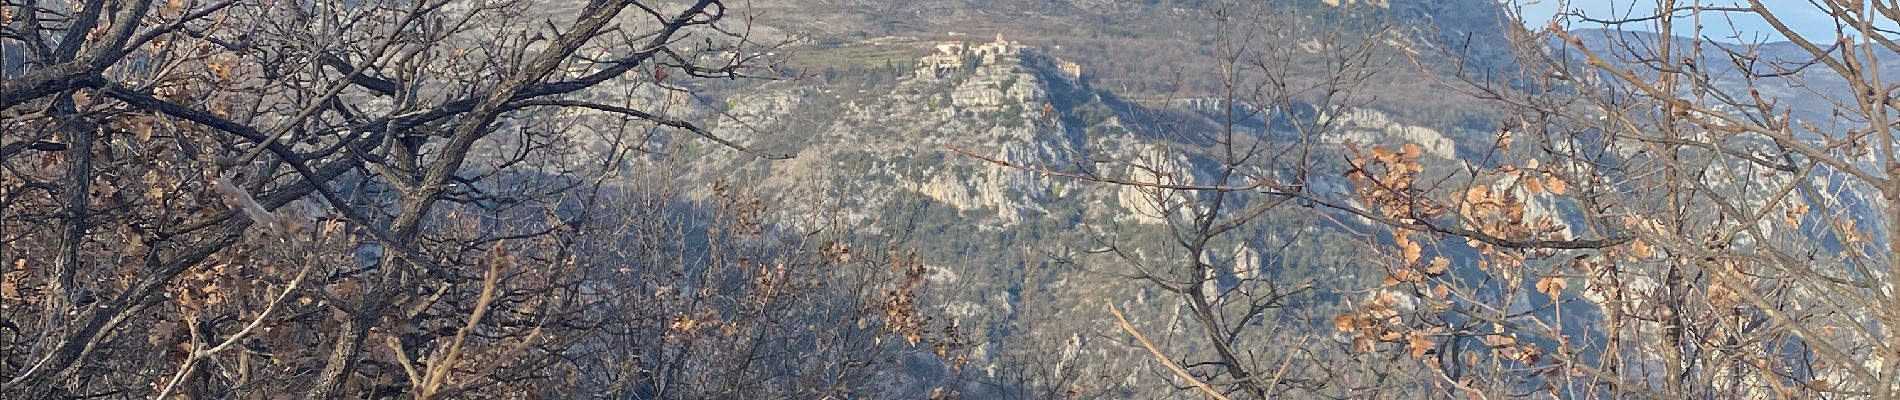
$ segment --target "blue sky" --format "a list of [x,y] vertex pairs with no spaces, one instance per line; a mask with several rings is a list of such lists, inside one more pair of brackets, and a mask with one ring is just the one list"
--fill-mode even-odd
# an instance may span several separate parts
[[[1579,11],[1594,18],[1611,19],[1653,15],[1659,0],[1572,0],[1560,7],[1558,0],[1505,0],[1523,6],[1527,24],[1542,25],[1561,11]],[[1807,38],[1830,42],[1834,35],[1834,20],[1807,0],[1760,0],[1783,22]],[[1741,41],[1769,40],[1776,41],[1785,40],[1759,17],[1749,13],[1716,13],[1704,12],[1703,17],[1704,35],[1721,40],[1734,40],[1731,29],[1741,31]],[[1747,0],[1678,0],[1678,7],[1699,4],[1706,6],[1747,6]],[[1632,26],[1626,25],[1624,29],[1654,31],[1659,29],[1654,22],[1644,22]],[[1677,34],[1688,34],[1686,11],[1678,21]],[[1575,22],[1568,26],[1573,29],[1602,27],[1593,23]],[[1894,27],[1892,21],[1877,21],[1881,26]]]

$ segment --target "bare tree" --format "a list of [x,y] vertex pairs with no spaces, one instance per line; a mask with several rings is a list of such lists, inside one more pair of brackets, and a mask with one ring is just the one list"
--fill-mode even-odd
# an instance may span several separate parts
[[[1009,167],[1151,191],[1166,213],[1183,212],[1204,228],[1254,212],[1204,213],[1193,207],[1206,199],[1247,194],[1251,204],[1299,203],[1345,216],[1339,226],[1375,228],[1369,263],[1379,266],[1386,279],[1330,322],[1361,360],[1384,355],[1390,364],[1368,363],[1391,377],[1334,387],[1343,392],[1412,386],[1446,396],[1515,397],[1542,390],[1558,397],[1792,397],[1835,396],[1892,398],[1900,387],[1893,346],[1893,272],[1897,226],[1892,100],[1882,61],[1899,51],[1881,27],[1900,15],[1894,6],[1865,2],[1814,2],[1814,10],[1833,16],[1835,36],[1807,38],[1778,16],[1803,10],[1772,8],[1759,2],[1727,8],[1661,1],[1656,15],[1571,17],[1620,29],[1648,24],[1652,32],[1693,32],[1682,38],[1617,29],[1509,31],[1517,56],[1508,68],[1444,67],[1459,48],[1401,46],[1444,92],[1506,110],[1486,140],[1467,143],[1460,157],[1433,156],[1431,143],[1343,143],[1344,164],[1315,160],[1263,166],[1263,173],[1194,181],[1159,173],[1102,173],[1084,168]],[[1702,28],[1702,21],[1737,14],[1763,18],[1788,44],[1723,43]],[[1220,395],[1273,393],[1246,378],[1258,376],[1216,345],[1210,364],[1226,375],[1194,373]],[[1195,303],[1205,275],[1152,273],[1167,270],[1143,264],[1143,273]],[[1297,178],[1327,174],[1347,176],[1348,191]],[[1180,240],[1192,255],[1199,235]],[[1318,369],[1339,359],[1313,359]]]
[[[1421,185],[1404,171],[1422,169],[1375,149],[1357,179],[1363,194],[1401,209],[1381,215],[1400,233],[1428,235],[1427,248],[1464,247],[1475,249],[1479,269],[1406,275],[1402,280],[1438,298],[1424,313],[1370,306],[1366,313],[1341,317],[1341,327],[1441,337],[1417,345],[1477,358],[1434,362],[1456,390],[1495,397],[1532,389],[1560,395],[1670,398],[1837,396],[1891,398],[1900,387],[1895,375],[1892,330],[1895,204],[1889,95],[1881,82],[1882,58],[1895,53],[1876,25],[1893,19],[1892,6],[1819,2],[1816,10],[1834,16],[1837,36],[1821,39],[1805,37],[1778,17],[1804,10],[1763,6],[1718,7],[1662,1],[1651,16],[1568,16],[1613,29],[1569,32],[1559,25],[1518,35],[1520,70],[1508,82],[1463,75],[1445,85],[1514,112],[1502,121],[1483,162],[1459,173],[1472,183],[1444,189]],[[1704,19],[1762,17],[1787,43],[1726,43],[1712,38],[1745,36],[1702,29]],[[1652,32],[1689,32],[1686,37],[1635,32],[1637,26]]]
[[[1293,260],[1289,247],[1318,247],[1321,240],[1355,240],[1343,235],[1323,235],[1300,227],[1333,224],[1310,213],[1285,190],[1298,190],[1327,172],[1329,147],[1342,138],[1345,121],[1377,98],[1367,90],[1377,75],[1402,59],[1386,44],[1393,26],[1377,18],[1344,23],[1350,10],[1306,10],[1284,3],[1226,2],[1209,7],[1209,69],[1183,71],[1218,83],[1208,97],[1173,98],[1150,102],[1150,114],[1130,125],[1147,144],[1098,144],[1079,165],[1024,165],[956,149],[965,156],[1046,176],[1106,183],[1134,202],[1141,221],[1127,227],[1103,226],[1096,246],[1067,254],[1051,254],[1057,261],[1094,273],[1134,281],[1133,293],[1116,293],[1107,299],[1108,310],[1128,309],[1125,320],[1102,315],[1103,329],[1137,359],[1149,360],[1129,367],[1150,371],[1142,376],[1166,382],[1132,389],[1154,396],[1181,389],[1188,397],[1249,398],[1359,394],[1399,388],[1377,377],[1394,374],[1380,363],[1352,363],[1349,347],[1317,332],[1318,290],[1344,290],[1339,281],[1277,270],[1284,265],[1325,263],[1317,260]],[[1158,237],[1136,233],[1151,229],[1167,233]]]
[[[678,101],[695,80],[782,76],[757,51],[786,43],[752,37],[745,17],[718,0],[672,3],[598,0],[567,8],[517,1],[396,1],[238,2],[93,0],[80,2],[6,2],[0,47],[9,57],[0,95],[6,137],[0,146],[3,270],[0,274],[0,348],[4,394],[18,398],[186,396],[420,397],[519,397],[578,391],[682,387],[669,379],[586,386],[586,365],[640,365],[645,361],[589,359],[648,330],[625,329],[645,311],[693,322],[694,315],[609,294],[625,259],[600,256],[598,243],[627,234],[607,211],[626,194],[600,189],[658,135],[676,131],[765,158],[782,158],[721,138],[685,119]],[[765,296],[762,303],[736,302],[709,314],[731,319],[776,354],[718,352],[719,362],[682,369],[711,380],[712,368],[741,368],[733,378],[768,375],[813,396],[863,387],[868,363],[825,364],[799,357],[817,352],[849,360],[856,342],[906,336],[906,349],[945,335],[894,299],[919,278],[900,269],[858,274],[853,291],[803,291],[819,274],[752,268],[819,258],[763,257],[711,263],[754,275],[707,275],[689,299]],[[862,322],[786,331],[748,324],[840,322]],[[816,243],[794,243],[770,248],[790,253]],[[724,281],[745,276],[760,281],[731,287]],[[675,329],[670,335],[698,335],[699,329]]]
[[[1757,1],[1734,8],[1661,1],[1655,14],[1611,19],[1585,14],[1576,18],[1618,28],[1646,25],[1658,32],[1689,32],[1684,38],[1546,30],[1567,46],[1530,53],[1530,63],[1549,77],[1538,88],[1575,88],[1574,95],[1539,95],[1522,91],[1480,91],[1514,106],[1526,134],[1538,144],[1527,157],[1545,160],[1542,170],[1582,191],[1570,193],[1591,225],[1630,239],[1629,243],[1589,255],[1544,279],[1585,278],[1588,286],[1576,296],[1597,304],[1609,321],[1602,359],[1576,363],[1619,375],[1605,386],[1618,393],[1652,393],[1661,397],[1705,396],[1736,397],[1839,395],[1893,398],[1900,386],[1893,347],[1893,266],[1900,209],[1892,178],[1900,168],[1894,161],[1890,95],[1882,82],[1883,62],[1895,49],[1876,25],[1893,21],[1894,7],[1870,3],[1822,2],[1805,11],[1800,5],[1773,9]],[[1712,38],[1746,36],[1702,28],[1704,20],[1744,17],[1765,19],[1784,43],[1725,43]],[[1810,38],[1781,20],[1784,14],[1817,11],[1834,18],[1834,35]],[[1566,298],[1559,284],[1545,287],[1554,298]]]

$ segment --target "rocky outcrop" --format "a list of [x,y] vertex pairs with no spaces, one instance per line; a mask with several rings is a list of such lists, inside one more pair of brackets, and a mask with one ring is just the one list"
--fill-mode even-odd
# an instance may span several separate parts
[[978,68],[975,74],[957,86],[952,96],[953,105],[960,107],[1002,107],[1010,102],[1027,105],[1039,105],[1046,102],[1046,92],[1042,83],[1035,75],[1028,73],[1023,64],[1018,61],[1012,60],[993,64],[985,64]]
[[1424,149],[1426,154],[1445,160],[1456,159],[1457,143],[1437,129],[1399,123],[1383,112],[1369,109],[1359,109],[1339,117],[1338,123],[1342,125],[1341,134],[1331,139],[1336,143],[1343,143],[1348,140],[1364,144],[1416,143]]

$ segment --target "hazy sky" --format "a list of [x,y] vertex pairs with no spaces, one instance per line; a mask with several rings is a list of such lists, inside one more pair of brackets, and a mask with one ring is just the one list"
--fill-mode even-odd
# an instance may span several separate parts
[[[1523,6],[1527,24],[1542,25],[1552,16],[1562,11],[1579,11],[1594,18],[1611,19],[1653,15],[1659,0],[1572,0],[1560,10],[1559,0],[1508,0]],[[1834,36],[1834,22],[1826,13],[1815,7],[1807,0],[1761,0],[1781,21],[1808,38],[1827,41]],[[1720,39],[1730,39],[1732,28],[1741,32],[1741,40],[1750,41],[1759,39],[1784,40],[1767,23],[1757,16],[1745,13],[1715,13],[1705,12],[1703,16],[1704,36]],[[1677,0],[1678,7],[1699,4],[1706,6],[1747,6],[1747,0]],[[1658,28],[1652,21],[1623,28],[1653,31]],[[1569,28],[1597,28],[1602,26],[1593,23],[1575,22]],[[1686,24],[1676,28],[1677,34],[1686,34],[1689,30]],[[1678,24],[1683,24],[1688,20],[1678,18]],[[1891,21],[1880,25],[1892,27]],[[1686,17],[1689,12],[1678,14]]]

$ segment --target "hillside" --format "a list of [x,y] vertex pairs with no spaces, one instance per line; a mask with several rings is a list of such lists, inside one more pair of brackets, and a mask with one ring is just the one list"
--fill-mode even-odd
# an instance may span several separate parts
[[827,399],[1900,398],[1900,281],[1900,89],[1892,3],[1751,2],[1750,9],[1689,7],[1671,13],[1835,21],[1836,34],[1795,43],[1734,43],[1640,32],[1684,15],[1636,16],[1595,29],[1543,30],[1491,0],[1022,0],[164,1],[73,0],[0,5],[0,282],[0,398]]
[[[1065,380],[1086,377],[1105,393],[1154,394],[1123,366],[1143,363],[1143,356],[1124,351],[1113,330],[1099,311],[1102,299],[1116,299],[1133,312],[1177,318],[1140,322],[1146,328],[1167,332],[1184,316],[1159,293],[1121,275],[1136,273],[1125,262],[1096,252],[1110,242],[1150,263],[1167,263],[1182,250],[1169,244],[1180,214],[1141,188],[1102,184],[1000,167],[978,156],[1010,164],[1118,176],[1164,177],[1189,184],[1215,184],[1221,166],[1201,153],[1200,134],[1221,127],[1219,99],[1131,101],[1099,88],[1074,62],[1006,37],[984,41],[921,41],[889,38],[802,55],[834,66],[807,79],[731,89],[698,102],[696,114],[716,122],[715,133],[767,151],[797,154],[792,160],[767,161],[687,142],[662,144],[654,162],[692,160],[677,166],[676,184],[693,188],[718,179],[738,180],[766,192],[790,230],[816,230],[849,226],[865,237],[914,245],[931,267],[936,299],[956,325],[967,328],[981,344],[970,365],[986,379],[1004,379],[1029,362],[1053,362]],[[1293,208],[1268,215],[1272,223],[1250,224],[1214,243],[1225,283],[1214,291],[1254,286],[1257,279],[1313,288],[1292,304],[1303,312],[1263,323],[1323,326],[1325,311],[1342,305],[1332,290],[1364,286],[1383,277],[1354,272],[1350,256],[1361,241],[1324,226],[1329,217]],[[1429,160],[1451,161],[1462,157],[1457,138],[1478,133],[1407,125],[1371,108],[1338,117],[1336,133],[1323,137],[1314,159],[1340,159],[1347,143],[1421,143]],[[1280,127],[1255,119],[1238,126],[1250,138],[1286,145],[1301,140]],[[1343,190],[1350,186],[1343,177],[1329,176],[1313,183]],[[1246,341],[1262,343],[1289,339],[1264,331]],[[1065,347],[1061,360],[1047,360],[1047,342]],[[1013,382],[1021,391],[1053,382]]]
[[[1096,304],[1109,298],[1136,314],[1174,317],[1136,322],[1144,330],[1179,333],[1185,308],[1159,299],[1167,296],[1132,278],[1148,263],[1167,264],[1182,251],[1169,243],[1180,231],[1180,202],[1152,197],[1147,190],[1003,167],[998,164],[1107,177],[1144,177],[1187,184],[1221,185],[1222,165],[1209,153],[1208,135],[1229,128],[1274,147],[1316,139],[1309,156],[1328,169],[1354,154],[1349,144],[1416,144],[1425,164],[1487,162],[1494,116],[1478,102],[1456,104],[1402,93],[1438,91],[1404,52],[1430,65],[1449,40],[1478,31],[1485,6],[1452,2],[1313,4],[1301,18],[1408,21],[1379,32],[1368,68],[1374,74],[1357,91],[1377,94],[1334,120],[1335,128],[1318,137],[1302,137],[1280,118],[1313,118],[1312,110],[1284,110],[1225,124],[1217,84],[1179,78],[1214,57],[1180,44],[1208,34],[1185,5],[1127,5],[1083,10],[1073,3],[1001,10],[975,2],[953,6],[838,4],[834,7],[916,14],[909,24],[882,24],[872,18],[828,25],[816,44],[790,48],[788,65],[805,79],[715,91],[699,112],[723,135],[800,156],[790,161],[768,162],[692,150],[679,154],[693,161],[677,179],[684,186],[721,177],[752,177],[790,215],[826,215],[822,220],[782,221],[808,230],[850,225],[869,237],[918,244],[942,290],[935,297],[959,327],[971,327],[980,346],[971,360],[983,379],[1019,378],[1012,390],[1029,390],[1053,379],[1081,379],[1105,393],[1149,395],[1139,377],[1101,375],[1145,360],[1114,339],[1121,334],[1105,322]],[[1391,244],[1392,238],[1353,235],[1372,223],[1347,213],[1277,210],[1209,245],[1218,278],[1210,291],[1306,288],[1279,305],[1298,314],[1273,314],[1260,324],[1325,328],[1332,313],[1351,308],[1356,300],[1342,293],[1388,280],[1348,254]],[[1512,189],[1501,180],[1480,182],[1524,198],[1528,218],[1589,225],[1575,204],[1548,194]],[[1509,50],[1497,44],[1467,47],[1463,67],[1509,68]],[[1326,53],[1294,45],[1288,53],[1296,77],[1314,73]],[[1434,250],[1457,270],[1479,271],[1478,251],[1461,246]],[[1321,175],[1306,183],[1321,193],[1347,193],[1354,185],[1340,175]],[[1614,167],[1656,162],[1642,153],[1629,149],[1605,161]],[[1269,329],[1241,339],[1242,344],[1298,339]],[[1118,27],[1131,33],[1038,31],[1040,27]],[[1757,84],[1766,94],[1798,97],[1815,89]],[[1577,303],[1561,307],[1568,314],[1601,317],[1601,304]],[[1824,201],[1866,204],[1870,192],[1860,187]],[[1055,363],[1032,380],[1009,369],[1024,363]],[[1752,166],[1732,163],[1712,166],[1717,173],[1746,173]],[[1797,101],[1799,113],[1825,112],[1827,103]],[[1123,53],[1159,61],[1153,66],[1131,65]],[[1053,343],[1065,350],[1054,361],[1040,353]],[[1593,337],[1604,333],[1579,326],[1570,333]],[[1315,29],[1307,35],[1339,35],[1350,31]],[[1113,257],[1100,253],[1109,248],[1138,255]],[[1232,209],[1247,209],[1247,201],[1231,200]],[[1066,19],[1094,19],[1116,23],[1082,23]],[[1565,236],[1589,234],[1573,228]]]

